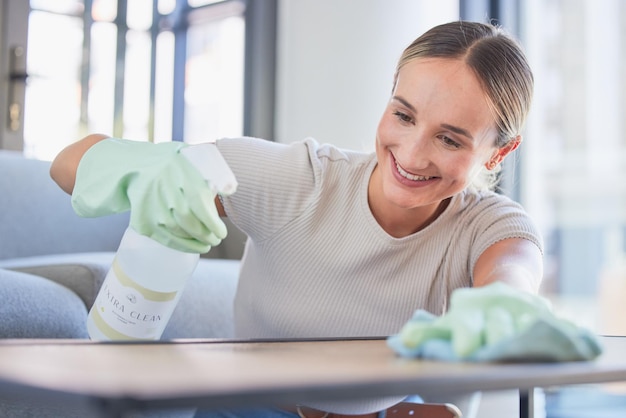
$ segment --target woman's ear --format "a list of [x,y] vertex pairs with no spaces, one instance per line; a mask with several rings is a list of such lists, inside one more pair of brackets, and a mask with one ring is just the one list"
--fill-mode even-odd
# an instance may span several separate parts
[[508,154],[514,151],[521,144],[522,140],[522,136],[518,135],[502,147],[497,149],[497,150],[491,158],[485,165],[488,170],[492,170],[500,164]]

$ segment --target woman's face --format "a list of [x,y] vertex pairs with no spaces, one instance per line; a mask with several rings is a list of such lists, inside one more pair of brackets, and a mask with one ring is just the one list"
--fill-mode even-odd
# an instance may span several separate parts
[[400,70],[394,92],[378,126],[376,144],[378,162],[377,173],[384,198],[389,202],[403,209],[412,209],[430,205],[437,205],[443,200],[461,191],[468,186],[482,167],[494,158],[499,162],[503,156],[495,146],[497,131],[494,119],[483,90],[472,70],[459,60],[434,58],[412,60]]

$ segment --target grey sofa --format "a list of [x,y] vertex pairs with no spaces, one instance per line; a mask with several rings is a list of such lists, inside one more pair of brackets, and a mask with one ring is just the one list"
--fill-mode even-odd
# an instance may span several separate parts
[[[72,210],[69,197],[49,177],[49,162],[24,158],[21,153],[0,150],[0,292],[0,338],[88,338],[85,323],[88,311],[107,272],[122,235],[128,223],[128,214],[115,215],[88,219],[78,217]],[[189,281],[161,339],[192,338],[227,338],[232,336],[232,303],[237,283],[239,260],[201,258],[198,267]],[[65,413],[30,411],[22,405],[14,406],[9,401],[0,399],[0,416],[69,416]]]

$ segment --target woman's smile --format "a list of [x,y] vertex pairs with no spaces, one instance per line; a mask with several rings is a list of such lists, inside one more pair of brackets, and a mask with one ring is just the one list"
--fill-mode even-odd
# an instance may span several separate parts
[[[429,185],[438,180],[438,177],[432,176],[422,175],[411,172],[402,167],[395,157],[392,152],[388,152],[392,161],[390,167],[392,170],[395,178],[401,183],[406,186],[411,187],[423,187]],[[395,167],[395,170],[392,169]]]

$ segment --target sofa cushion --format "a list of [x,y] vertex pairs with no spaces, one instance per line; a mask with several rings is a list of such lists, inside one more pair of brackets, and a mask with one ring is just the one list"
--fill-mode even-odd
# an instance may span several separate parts
[[0,269],[0,288],[2,304],[0,304],[0,338],[86,338],[87,334],[85,326],[86,308],[82,300],[71,290],[59,284],[41,277],[19,272]]
[[200,259],[197,268],[185,287],[178,304],[162,336],[162,340],[186,338],[230,338],[234,337],[233,316],[233,305],[238,279],[240,261],[235,260],[209,259]]
[[[239,260],[206,259],[201,258],[196,269],[186,285],[176,308],[163,334],[162,339],[189,338],[230,338],[234,335],[233,324],[233,303],[238,280]],[[77,294],[87,310],[92,305],[114,257],[113,252],[51,255],[7,260],[0,260],[0,268],[37,275],[49,279],[70,289]]]

